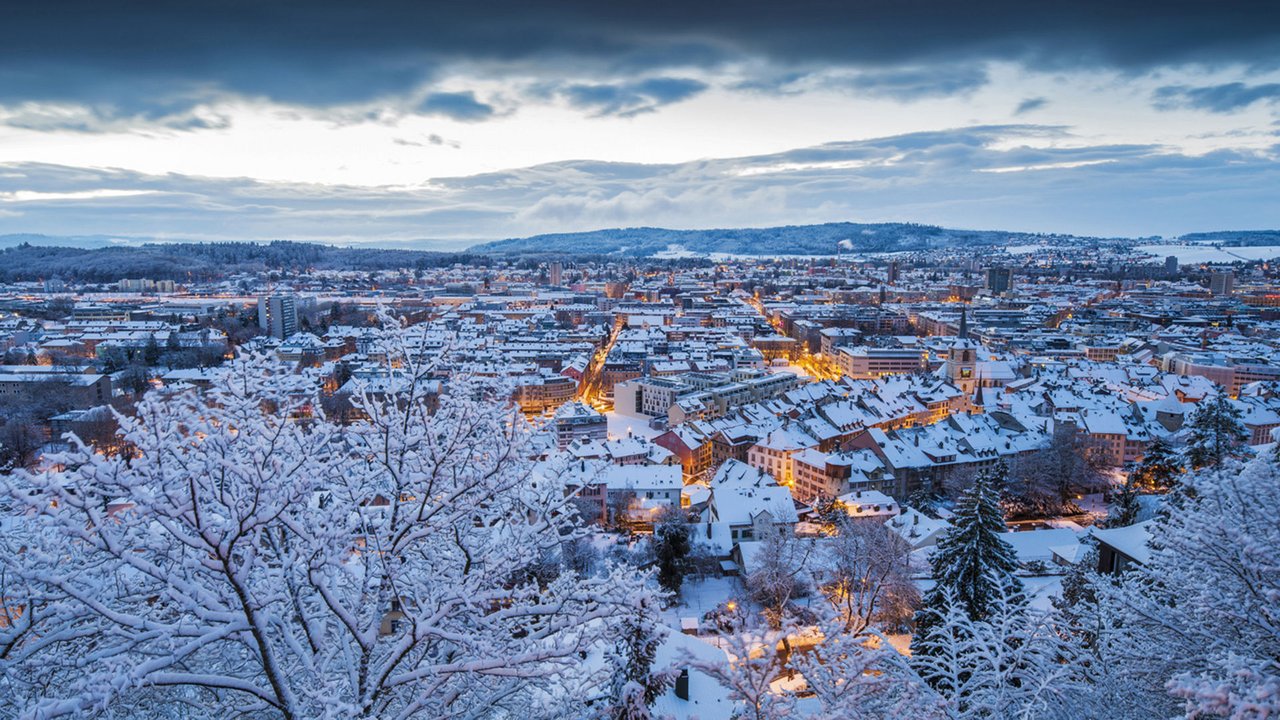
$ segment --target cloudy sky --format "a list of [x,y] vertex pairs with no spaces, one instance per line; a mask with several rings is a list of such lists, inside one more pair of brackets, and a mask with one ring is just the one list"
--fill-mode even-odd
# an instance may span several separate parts
[[1273,0],[1077,0],[1073,2],[914,0],[792,0],[788,2],[427,0],[340,2],[31,0],[7,4],[0,26],[0,233],[92,234],[202,239],[295,239],[381,243],[428,238],[449,242],[632,225],[695,228],[837,221],[912,221],[962,227],[1135,236],[1280,226],[1280,9]]

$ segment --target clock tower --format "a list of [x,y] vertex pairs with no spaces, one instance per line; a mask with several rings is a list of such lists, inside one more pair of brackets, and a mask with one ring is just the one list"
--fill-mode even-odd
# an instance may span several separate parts
[[957,339],[952,345],[948,352],[946,375],[949,382],[964,392],[968,396],[972,395],[977,385],[976,370],[978,345],[968,338],[967,308],[962,308],[960,323]]

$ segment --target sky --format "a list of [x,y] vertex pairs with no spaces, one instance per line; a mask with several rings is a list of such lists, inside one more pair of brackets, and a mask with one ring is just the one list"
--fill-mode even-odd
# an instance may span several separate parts
[[1272,0],[1078,0],[1068,3],[931,0],[670,1],[518,0],[337,2],[30,0],[6,4],[0,28],[0,232],[233,241],[287,239],[447,248],[479,240],[624,226],[707,228],[831,222],[916,222],[968,228],[1141,237],[1223,229],[1280,228],[1280,7]]

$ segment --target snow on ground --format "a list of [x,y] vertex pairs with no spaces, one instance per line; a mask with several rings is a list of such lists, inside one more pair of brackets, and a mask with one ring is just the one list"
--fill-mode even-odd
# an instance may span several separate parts
[[742,602],[743,591],[740,581],[734,577],[708,577],[702,580],[692,576],[686,578],[681,588],[680,602],[663,615],[667,623],[678,630],[680,618],[687,617],[701,618],[705,614],[731,599]]
[[1029,254],[1048,249],[1050,246],[1035,244],[1033,245],[1021,245],[1005,247],[1004,252],[1010,255],[1018,255]]
[[631,436],[651,439],[660,435],[663,431],[654,429],[649,426],[649,418],[645,417],[623,414],[615,410],[604,413],[608,424],[608,434],[610,439],[618,439],[625,438],[630,434]]
[[1138,252],[1148,253],[1155,256],[1150,262],[1163,262],[1165,257],[1172,255],[1178,257],[1179,264],[1220,263],[1229,263],[1241,261],[1264,260],[1280,257],[1280,246],[1232,247],[1219,248],[1207,245],[1143,245],[1135,248]]
[[802,379],[809,379],[813,377],[808,371],[798,364],[776,365],[770,364],[766,366],[766,371],[772,374],[785,373],[790,373],[795,375]]
[[1062,581],[1062,576],[1038,576],[1034,577],[1024,577],[1020,578],[1026,590],[1030,605],[1034,609],[1046,611],[1052,609],[1051,598],[1061,595]]

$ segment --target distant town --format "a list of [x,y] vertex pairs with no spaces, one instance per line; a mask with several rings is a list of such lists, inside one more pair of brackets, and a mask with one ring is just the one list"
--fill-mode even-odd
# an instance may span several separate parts
[[[146,439],[167,406],[192,402],[209,433],[272,433],[290,425],[358,436],[399,416],[402,464],[414,429],[446,428],[483,383],[482,413],[515,412],[519,443],[472,428],[447,458],[509,446],[525,470],[556,489],[561,537],[577,539],[542,560],[592,577],[610,562],[654,576],[662,593],[641,646],[627,646],[627,667],[641,667],[655,716],[718,718],[781,701],[812,705],[834,631],[884,643],[874,658],[914,656],[912,678],[950,703],[956,691],[930,676],[947,650],[937,623],[985,621],[1012,606],[1079,620],[1102,578],[1119,578],[1152,562],[1154,525],[1191,501],[1183,472],[1272,456],[1280,421],[1280,271],[1266,259],[1192,263],[1117,243],[1102,248],[1048,244],[975,251],[962,248],[821,257],[633,258],[503,255],[484,262],[364,271],[263,269],[193,282],[133,277],[98,283],[51,278],[0,287],[0,452],[11,479],[72,476],[87,464],[136,473],[183,441]],[[302,384],[281,424],[260,427],[231,412],[237,400],[268,403],[269,390],[236,395],[246,367],[264,363]],[[414,504],[424,488],[381,471],[350,500],[352,516]],[[993,554],[974,561],[990,583],[970,618],[931,617],[968,591],[954,556],[985,543]],[[401,634],[409,597],[392,594],[372,604],[373,622],[386,637]],[[20,529],[39,508],[23,500],[37,485],[10,485],[5,527]],[[158,485],[136,497],[103,495],[105,518],[139,512]],[[5,626],[15,628],[41,612],[10,591]],[[769,697],[746,697],[729,671],[761,674]],[[340,543],[370,548],[379,534],[368,516]],[[312,476],[308,492],[322,509],[339,487]],[[172,509],[183,514],[200,505],[193,496]],[[185,438],[195,415],[173,427]],[[675,675],[659,675],[657,655]],[[1066,636],[1093,631],[1067,624]]]

